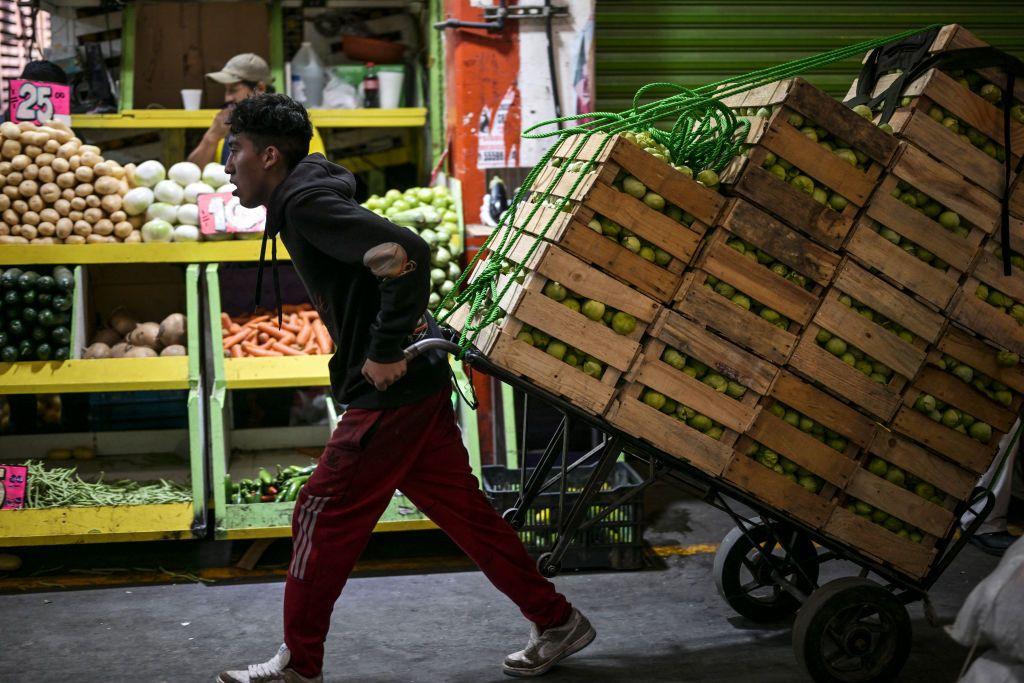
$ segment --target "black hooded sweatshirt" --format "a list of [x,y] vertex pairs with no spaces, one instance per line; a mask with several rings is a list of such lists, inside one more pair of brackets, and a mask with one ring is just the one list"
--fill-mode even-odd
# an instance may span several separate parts
[[[430,289],[430,250],[425,241],[408,229],[396,225],[359,205],[353,198],[355,179],[351,172],[315,153],[302,160],[275,190],[270,199],[257,287],[258,298],[267,240],[280,235],[295,268],[338,349],[329,362],[332,389],[335,399],[343,406],[368,409],[382,409],[415,403],[450,386],[447,358],[444,354],[426,354],[410,362],[406,376],[381,393],[361,376],[366,358],[383,364],[402,360],[404,349],[423,328]],[[274,277],[277,292],[276,245],[273,241]]]

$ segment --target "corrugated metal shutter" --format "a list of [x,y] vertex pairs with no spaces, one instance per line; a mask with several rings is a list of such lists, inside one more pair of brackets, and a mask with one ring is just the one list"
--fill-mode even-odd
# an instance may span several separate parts
[[[854,43],[936,23],[959,23],[995,46],[1024,57],[1024,2],[908,1],[857,0],[810,2],[702,2],[691,0],[598,0],[596,19],[596,85],[598,111],[618,111],[628,107],[636,90],[647,83],[667,81],[692,87]],[[808,75],[807,79],[837,95],[844,94],[858,69],[859,60],[854,59],[828,66]]]
[[[34,12],[26,3],[23,7],[14,0],[0,0],[0,113],[7,110],[8,92],[7,80],[19,77],[25,64],[33,59],[40,59],[42,52],[49,44],[49,13],[41,11]],[[31,43],[33,16],[36,20],[35,37],[35,49],[33,52]]]

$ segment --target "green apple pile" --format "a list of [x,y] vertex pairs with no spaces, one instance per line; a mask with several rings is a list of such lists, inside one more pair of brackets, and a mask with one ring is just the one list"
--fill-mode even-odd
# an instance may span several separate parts
[[868,471],[875,475],[904,488],[918,496],[937,505],[942,505],[945,500],[945,493],[936,489],[934,485],[924,481],[879,457],[872,457],[867,466]]
[[932,420],[958,432],[962,433],[983,444],[989,444],[993,435],[992,427],[969,414],[939,400],[930,394],[922,393],[915,400],[914,409],[927,416]]
[[711,275],[707,275],[703,286],[708,289],[726,298],[739,307],[754,313],[766,321],[782,329],[788,329],[790,321],[775,310],[757,302],[731,285]]
[[753,244],[734,237],[726,242],[727,246],[739,252],[748,258],[767,268],[777,275],[809,291],[813,290],[815,283],[798,272],[779,261]]
[[810,435],[838,452],[845,453],[848,442],[842,435],[827,428],[805,415],[780,402],[775,401],[769,409],[771,413],[788,424]]
[[719,441],[724,433],[724,427],[709,417],[667,397],[663,394],[645,386],[641,399],[647,405],[668,415],[711,438]]
[[594,218],[589,221],[588,227],[648,261],[664,268],[671,262],[672,258],[671,254],[640,238],[632,232],[614,221],[596,213]]
[[753,442],[747,449],[746,454],[760,464],[783,476],[807,490],[813,493],[818,493],[823,487],[825,482],[819,477],[785,457],[757,442]]
[[[1014,398],[1014,394],[1010,388],[999,382],[950,356],[945,355],[937,362],[937,366],[978,390],[992,400],[1006,407],[1010,407]],[[998,363],[1011,363],[1017,358],[1016,354],[1003,351],[997,357]]]
[[975,296],[984,301],[995,308],[999,309],[1003,313],[1009,315],[1020,325],[1024,326],[1024,305],[1023,305],[999,290],[990,287],[980,282],[975,290]]
[[[772,174],[812,197],[815,201],[841,213],[849,203],[845,197],[825,186],[816,184],[813,179],[787,160],[771,152],[767,152],[761,166]],[[865,172],[872,163],[870,158],[862,152],[852,148],[848,143],[833,135],[825,129],[817,126],[800,114],[793,112],[787,118],[788,123],[799,130],[802,134],[845,161],[861,172]],[[770,117],[775,109],[762,108],[749,108],[738,110],[741,115],[765,118]],[[892,129],[885,124],[882,128],[890,133]]]
[[[427,242],[431,250],[431,291],[428,306],[431,310],[435,309],[446,295],[453,290],[462,272],[457,260],[463,250],[463,237],[460,232],[454,198],[446,186],[411,188],[403,192],[396,189],[389,190],[382,196],[372,195],[362,206],[416,233]],[[448,301],[445,308],[451,308],[454,302]]]
[[853,499],[846,505],[846,509],[865,519],[881,526],[900,537],[919,543],[923,540],[923,534],[919,529],[860,500]]
[[[999,162],[1005,161],[1005,150],[1000,143],[990,138],[985,134],[962,121],[950,112],[936,105],[932,105],[928,111],[930,117],[961,138]],[[990,82],[974,71],[954,70],[949,73],[957,82],[997,107],[1002,108],[1003,92],[1000,87]],[[1024,124],[1024,105],[1015,100],[1010,109],[1011,118],[1018,123]],[[911,105],[913,97],[904,97],[900,104],[905,107]]]
[[675,369],[709,386],[719,393],[723,393],[734,399],[739,400],[745,395],[747,389],[744,385],[728,379],[722,375],[711,370],[707,365],[693,357],[688,357],[673,347],[666,347],[661,356],[661,360]]
[[719,175],[714,169],[704,169],[694,175],[694,170],[685,165],[673,164],[669,150],[662,144],[657,142],[651,134],[647,132],[636,133],[627,131],[622,137],[637,145],[656,158],[672,165],[674,169],[695,180],[701,184],[711,189],[717,189],[719,184]]
[[[945,207],[924,193],[903,181],[899,181],[891,193],[893,197],[932,220],[947,231],[961,238],[966,238],[970,233],[970,224],[963,220],[959,214]],[[882,237],[899,246],[922,261],[944,272],[948,269],[948,265],[929,251],[886,227],[879,227],[878,232]]]

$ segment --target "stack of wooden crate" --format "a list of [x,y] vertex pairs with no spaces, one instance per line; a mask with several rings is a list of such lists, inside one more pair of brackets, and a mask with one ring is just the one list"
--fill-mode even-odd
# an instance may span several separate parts
[[[1024,368],[1012,354],[1024,354],[1024,247],[1024,220],[1013,216],[1009,248],[999,235],[1000,207],[988,154],[974,147],[952,156],[934,139],[949,132],[927,113],[934,106],[992,123],[997,108],[962,85],[993,74],[951,76],[935,70],[913,84],[890,134],[800,79],[777,83],[724,100],[752,122],[745,151],[722,175],[722,193],[705,187],[621,137],[565,140],[540,174],[512,221],[525,234],[496,236],[517,241],[500,264],[481,261],[472,277],[501,268],[493,298],[504,316],[483,330],[475,343],[491,360],[618,428],[750,494],[779,511],[913,577],[923,577],[949,539],[979,477],[991,464],[1022,406]],[[935,49],[976,44],[961,27],[946,27]],[[628,329],[609,329],[613,309],[636,319]],[[641,183],[658,199],[625,191],[624,174]],[[1012,248],[1013,273],[1003,275],[1001,254]],[[471,319],[465,306],[451,320],[461,330]],[[628,233],[642,241],[629,245],[620,237]],[[514,264],[524,265],[527,274],[514,277]]]

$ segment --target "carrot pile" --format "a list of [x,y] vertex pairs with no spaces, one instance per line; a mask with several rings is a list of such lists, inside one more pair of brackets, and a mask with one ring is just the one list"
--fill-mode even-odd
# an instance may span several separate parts
[[284,322],[279,328],[276,313],[259,311],[255,314],[232,317],[225,313],[221,313],[222,333],[222,343],[225,357],[237,358],[312,355],[327,355],[333,352],[334,346],[330,336],[316,311],[308,304],[282,306]]

